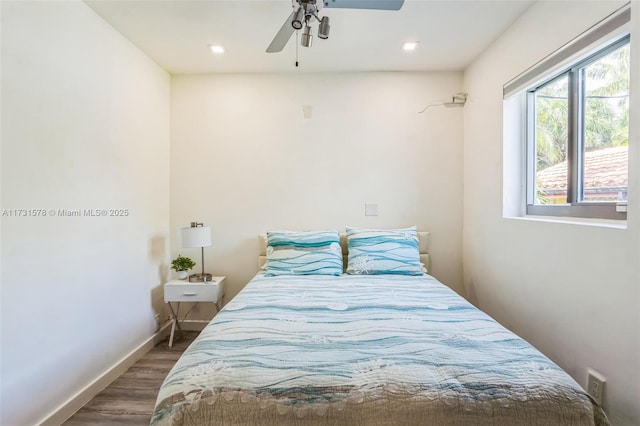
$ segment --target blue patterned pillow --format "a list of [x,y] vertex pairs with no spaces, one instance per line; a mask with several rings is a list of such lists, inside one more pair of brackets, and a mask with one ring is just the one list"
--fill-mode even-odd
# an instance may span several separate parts
[[267,250],[265,276],[288,275],[341,275],[343,271],[343,261],[339,235],[337,231],[306,231],[302,232],[280,231],[267,232]]
[[348,255],[347,274],[389,274],[412,275],[422,275],[423,271],[420,261],[418,236],[416,226],[410,228],[390,230],[362,229],[347,227]]

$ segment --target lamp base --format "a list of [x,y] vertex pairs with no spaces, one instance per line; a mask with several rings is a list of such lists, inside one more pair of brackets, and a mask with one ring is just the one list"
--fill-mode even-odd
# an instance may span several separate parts
[[193,274],[189,276],[188,281],[191,282],[208,282],[212,280],[212,274],[208,273],[196,273],[198,274]]

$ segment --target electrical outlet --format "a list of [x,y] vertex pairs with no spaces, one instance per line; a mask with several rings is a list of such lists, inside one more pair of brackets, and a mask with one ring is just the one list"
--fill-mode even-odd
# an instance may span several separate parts
[[603,398],[604,388],[606,382],[606,378],[600,373],[590,368],[587,369],[588,374],[587,381],[587,391],[592,398],[600,405],[602,405]]

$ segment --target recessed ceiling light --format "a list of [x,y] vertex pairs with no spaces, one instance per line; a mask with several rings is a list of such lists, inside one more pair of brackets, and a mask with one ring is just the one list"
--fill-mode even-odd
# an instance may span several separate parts
[[210,45],[210,50],[215,54],[221,54],[225,52],[225,50],[223,46],[219,45]]
[[402,50],[407,51],[412,51],[416,49],[419,42],[415,41],[410,41],[412,42],[405,42],[402,47]]

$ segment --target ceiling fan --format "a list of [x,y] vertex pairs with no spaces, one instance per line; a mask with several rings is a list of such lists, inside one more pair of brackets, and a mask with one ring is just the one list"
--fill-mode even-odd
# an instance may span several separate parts
[[318,37],[322,39],[327,39],[330,31],[329,17],[325,16],[321,18],[317,15],[323,7],[332,8],[367,9],[384,10],[399,10],[402,6],[405,0],[295,0],[298,5],[284,23],[266,50],[267,53],[273,53],[282,51],[295,30],[303,29],[301,40],[302,46],[307,47],[311,46],[313,36],[312,36],[310,24],[314,18],[319,22],[318,31]]

